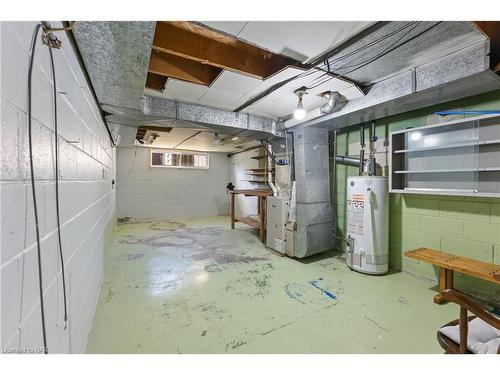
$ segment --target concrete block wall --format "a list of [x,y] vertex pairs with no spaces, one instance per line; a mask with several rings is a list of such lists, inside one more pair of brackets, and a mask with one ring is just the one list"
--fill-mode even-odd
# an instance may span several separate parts
[[[436,268],[429,264],[406,258],[404,251],[419,247],[427,247],[484,261],[500,264],[500,198],[489,198],[403,194],[390,194],[390,222],[389,226],[390,254],[390,268],[400,270],[424,278],[437,280],[438,272]],[[388,148],[387,139],[390,132],[411,127],[415,127],[452,119],[448,117],[437,117],[434,112],[442,110],[496,110],[500,108],[500,91],[489,93],[445,104],[382,119],[376,121],[376,132],[380,139],[376,144],[376,155],[379,173],[387,176],[387,156]],[[346,177],[358,174],[358,168],[337,164],[335,207],[336,213],[336,229],[339,237],[345,237],[345,217]],[[456,273],[455,284],[458,289],[500,305],[500,288],[495,284],[462,275]],[[339,134],[337,141],[339,155],[359,156],[359,127],[353,127]],[[338,248],[343,246],[338,242]]]
[[117,218],[131,218],[135,220],[162,219],[172,220],[198,217],[223,216],[229,214],[229,196],[226,192],[226,186],[229,181],[230,161],[226,153],[210,153],[209,169],[156,168],[150,166],[150,147],[118,147],[117,152]]
[[[45,315],[49,353],[82,353],[85,349],[101,284],[103,251],[109,245],[114,227],[115,197],[113,186],[115,156],[106,129],[72,48],[64,33],[57,33],[64,47],[54,52],[58,98],[59,131],[61,232],[66,274],[69,322],[65,329],[61,270],[57,241],[54,174],[54,132],[51,71],[48,50],[38,38],[33,71],[33,130],[34,162],[41,242]],[[0,182],[1,204],[1,243],[0,261],[1,283],[1,349],[6,350],[21,350],[43,346],[40,306],[34,219],[28,152],[27,89],[29,49],[35,22],[2,22],[0,27],[1,39],[1,165]]]

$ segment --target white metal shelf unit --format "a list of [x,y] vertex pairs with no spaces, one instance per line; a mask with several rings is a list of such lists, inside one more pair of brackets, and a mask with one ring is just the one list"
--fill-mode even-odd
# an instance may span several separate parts
[[472,117],[425,126],[392,132],[390,136],[390,156],[389,160],[390,174],[390,192],[399,192],[429,194],[464,195],[500,197],[500,115],[486,115],[484,116]]

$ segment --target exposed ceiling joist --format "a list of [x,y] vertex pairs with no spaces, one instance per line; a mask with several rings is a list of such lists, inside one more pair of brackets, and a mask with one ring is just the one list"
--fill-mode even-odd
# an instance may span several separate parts
[[265,78],[286,66],[297,64],[294,60],[265,50],[188,22],[173,21],[171,22],[157,22],[153,46],[153,50],[161,51],[187,59],[221,68],[230,70],[260,78]]
[[163,132],[167,133],[171,131],[172,129],[171,127],[153,126],[142,126],[137,128],[136,139],[139,140],[143,140],[148,130],[150,131]]
[[475,24],[481,31],[484,34],[489,38],[490,42],[490,65],[492,69],[496,72],[500,72],[500,21],[474,21]]
[[146,83],[146,87],[154,90],[161,91],[162,91],[165,85],[167,78],[167,77],[153,73],[149,72],[147,76]]
[[220,74],[221,69],[216,67],[167,53],[155,51],[152,51],[149,68],[149,72],[167,77],[170,77],[190,82],[209,86],[208,85]]

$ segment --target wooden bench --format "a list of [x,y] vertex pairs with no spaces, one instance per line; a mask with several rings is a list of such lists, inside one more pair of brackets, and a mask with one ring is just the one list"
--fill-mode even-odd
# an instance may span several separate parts
[[[272,191],[268,189],[235,189],[230,192],[230,205],[231,227],[233,230],[235,226],[235,222],[241,222],[259,229],[259,233],[261,242],[265,242],[266,225],[267,215],[267,197],[272,195]],[[256,196],[258,205],[257,206],[258,215],[254,216],[238,217],[235,216],[235,195],[242,194],[246,196]]]
[[439,304],[445,301],[441,293],[447,289],[453,289],[453,277],[454,271],[485,280],[500,284],[500,265],[497,265],[447,253],[425,248],[420,248],[404,252],[407,257],[429,263],[439,267],[439,293],[434,298],[434,302]]

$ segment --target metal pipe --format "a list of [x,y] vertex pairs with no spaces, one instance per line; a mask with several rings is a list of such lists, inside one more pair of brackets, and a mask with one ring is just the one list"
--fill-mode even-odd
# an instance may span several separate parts
[[332,112],[336,105],[338,100],[339,100],[340,96],[338,92],[330,91],[329,92],[326,96],[328,100],[327,103],[320,107],[320,112],[323,114],[328,114]]
[[364,166],[364,156],[365,152],[363,148],[362,150],[361,148],[358,162],[359,168],[359,175],[361,176],[363,174]]
[[376,169],[375,150],[375,143],[378,139],[376,135],[375,121],[371,121],[370,128],[370,172],[369,170],[370,175],[376,175]]
[[[332,169],[333,178],[332,193],[332,203],[334,203],[336,198],[336,177],[337,157],[337,135],[338,129],[334,129],[333,134],[333,148],[332,152],[334,156],[329,159],[333,160]],[[335,206],[334,204],[334,208],[335,210]]]
[[331,157],[329,158],[336,161],[334,162],[339,164],[353,166],[359,166],[360,160],[359,158],[350,157],[348,156],[337,155]]
[[364,150],[366,145],[365,142],[364,125],[362,122],[360,125],[360,136],[359,134],[360,140],[360,144],[361,148],[359,158],[359,173],[360,177],[363,173],[364,167],[364,158],[365,150]]
[[362,122],[360,125],[360,145],[362,149],[364,149],[366,145],[365,142],[365,132],[364,125]]
[[334,129],[333,134],[333,148],[332,152],[334,156],[329,158],[333,160],[332,167],[332,175],[333,183],[331,184],[332,188],[331,197],[331,202],[334,215],[334,221],[333,232],[335,248],[338,248],[337,239],[337,223],[338,225],[337,218],[337,199],[336,195],[337,187],[336,189],[337,179],[337,135],[338,129]]
[[375,121],[373,121],[371,122],[370,131],[370,141],[371,143],[375,143],[377,140],[375,126]]
[[266,157],[267,176],[268,184],[273,192],[273,196],[278,196],[278,191],[274,183],[273,182],[272,170],[274,165],[274,160],[272,157],[272,147],[270,143],[267,143],[266,151],[267,159]]

